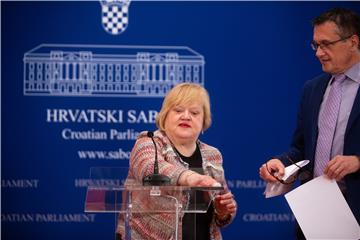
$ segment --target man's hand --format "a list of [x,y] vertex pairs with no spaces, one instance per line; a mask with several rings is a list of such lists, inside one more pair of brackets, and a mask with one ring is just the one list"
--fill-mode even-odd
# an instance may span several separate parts
[[279,178],[283,177],[285,168],[282,162],[278,159],[271,159],[266,163],[261,166],[259,170],[259,174],[262,179],[268,182],[274,182],[278,181],[277,179],[272,176],[269,172],[274,172],[275,175],[276,173],[278,178]]
[[338,181],[342,179],[345,175],[356,172],[360,169],[360,162],[358,157],[356,156],[346,156],[338,155],[329,161],[323,173],[331,179],[335,179]]

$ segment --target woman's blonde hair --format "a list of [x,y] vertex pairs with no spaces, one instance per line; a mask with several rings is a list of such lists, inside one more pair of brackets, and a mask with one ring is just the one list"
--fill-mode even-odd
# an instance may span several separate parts
[[162,107],[159,113],[156,118],[156,125],[160,130],[165,131],[165,120],[170,110],[174,107],[178,105],[186,105],[195,102],[202,104],[204,113],[203,131],[209,128],[211,124],[211,119],[210,102],[209,95],[206,89],[201,86],[201,85],[193,83],[181,83],[172,88],[167,94],[163,102]]

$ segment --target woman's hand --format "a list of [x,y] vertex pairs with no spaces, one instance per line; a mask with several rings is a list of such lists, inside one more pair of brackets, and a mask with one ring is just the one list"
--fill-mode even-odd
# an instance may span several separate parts
[[208,187],[221,186],[221,184],[209,176],[205,175],[202,175],[190,170],[188,170],[181,174],[181,175],[178,181],[178,184],[182,186],[190,186],[194,187],[197,186],[204,187]]
[[237,205],[231,192],[226,192],[228,193],[218,195],[216,196],[214,201],[215,207],[215,213],[219,216],[217,217],[223,218],[227,217],[230,215],[235,214],[237,209]]

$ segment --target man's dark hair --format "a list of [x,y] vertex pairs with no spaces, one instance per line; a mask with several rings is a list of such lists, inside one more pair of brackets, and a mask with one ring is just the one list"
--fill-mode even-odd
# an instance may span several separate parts
[[[340,32],[339,33],[340,37],[348,37],[353,35],[357,35],[360,39],[360,16],[355,12],[351,10],[343,8],[333,8],[323,13],[319,16],[313,19],[312,22],[313,26],[321,25],[322,24],[326,22],[330,21],[334,22],[337,26]],[[360,49],[360,40],[358,48]]]

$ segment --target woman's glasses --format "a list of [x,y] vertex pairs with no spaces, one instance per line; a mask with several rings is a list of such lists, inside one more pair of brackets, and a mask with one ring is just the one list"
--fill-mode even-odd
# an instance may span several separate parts
[[299,168],[299,174],[295,174],[289,177],[285,180],[282,179],[278,177],[277,172],[273,170],[268,167],[267,162],[266,164],[266,168],[270,175],[272,176],[278,181],[283,184],[290,184],[294,183],[297,179],[297,178],[302,181],[310,178],[310,172],[307,170],[303,170],[303,168],[293,161],[290,157],[286,155],[287,160]]

